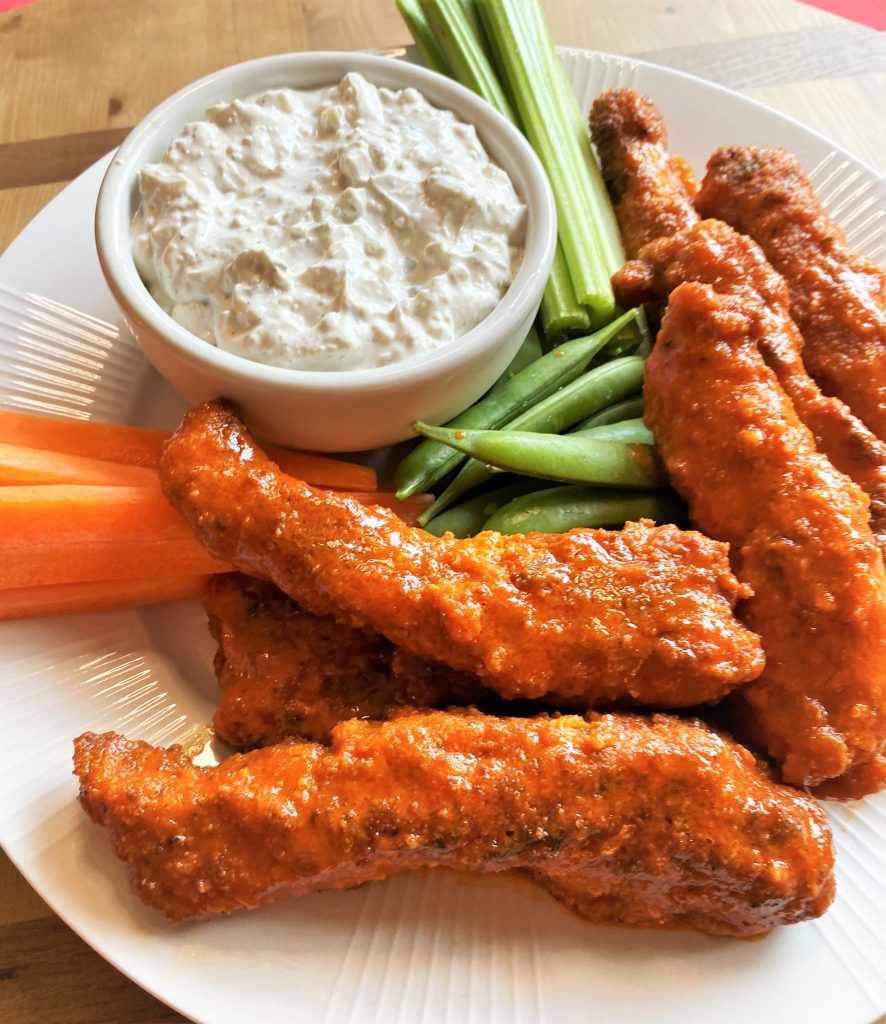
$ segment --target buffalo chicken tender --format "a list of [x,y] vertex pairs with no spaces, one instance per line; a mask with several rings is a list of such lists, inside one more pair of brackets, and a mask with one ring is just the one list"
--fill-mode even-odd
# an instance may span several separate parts
[[758,244],[721,221],[704,220],[672,236],[660,238],[643,247],[637,257],[614,276],[613,283],[618,301],[627,307],[649,301],[665,307],[670,293],[681,283],[692,281],[708,284],[719,294],[739,296],[744,302],[754,304],[766,325],[757,334],[757,342],[764,361],[774,372],[800,419],[812,431],[818,448],[836,468],[857,482],[870,498],[870,525],[882,549],[886,552],[886,443],[875,436],[839,399],[824,395],[805,369],[801,356],[803,340],[790,314],[790,298],[784,281],[768,262]]
[[410,869],[443,866],[479,872],[524,869],[584,917],[599,923],[688,928],[711,934],[748,936],[823,914],[833,896],[833,851],[826,817],[810,797],[775,783],[749,752],[697,722],[659,715],[648,719],[630,714],[514,719],[430,711],[380,724],[351,720],[334,728],[331,749],[308,743],[281,744],[230,757],[216,767],[197,768],[178,746],[163,750],[110,733],[81,735],[75,743],[75,770],[80,779],[80,802],[91,818],[109,829],[115,852],[126,865],[140,899],[174,921],[247,909],[281,896],[348,888]]
[[841,776],[877,758],[886,740],[886,574],[881,554],[868,525],[868,502],[860,489],[816,450],[813,439],[760,353],[760,339],[770,325],[766,310],[740,296],[718,295],[709,285],[685,283],[672,292],[656,345],[648,361],[645,386],[646,413],[675,488],[687,501],[694,524],[712,536],[731,543],[734,571],[755,593],[740,609],[746,623],[762,636],[767,660],[763,675],[733,698],[744,740],[768,751],[780,764],[785,781],[808,787]]
[[313,488],[284,474],[259,450],[229,404],[214,401],[194,408],[164,448],[161,469],[162,487],[208,549],[246,573],[271,580],[312,614],[336,616],[353,627],[373,629],[407,651],[473,676],[506,698],[552,698],[598,705],[620,700],[666,708],[714,700],[758,675],[764,662],[758,638],[733,617],[733,603],[749,593],[730,572],[726,547],[696,533],[645,522],[628,524],[622,531],[576,530],[564,535],[533,534],[508,536],[487,532],[467,540],[434,536],[406,525],[391,511]]
[[790,289],[791,313],[804,338],[803,359],[809,371],[826,394],[839,397],[882,440],[886,440],[886,273],[873,262],[848,247],[844,234],[823,209],[797,160],[785,150],[750,147],[726,147],[713,154],[698,197],[698,207],[705,216],[716,217],[755,239]]
[[604,93],[595,100],[589,118],[591,133],[599,157],[602,174],[616,214],[626,254],[631,258],[647,243],[663,235],[673,234],[691,225],[697,218],[693,205],[696,188],[693,174],[684,160],[669,153],[666,129],[660,112],[646,97],[632,89],[621,88]]
[[222,697],[213,719],[214,733],[238,749],[270,745],[294,736],[327,743],[336,723],[352,718],[387,719],[413,710],[475,703],[490,694],[475,680],[401,651],[379,634],[350,627],[329,616],[315,616],[300,608],[273,584],[237,574],[223,574],[210,581],[203,596],[212,635],[219,644],[215,662]]
[[[651,322],[657,324],[670,291],[683,281],[701,281],[723,294],[742,294],[761,302],[769,310],[771,328],[760,337],[761,351],[794,405],[802,421],[812,430],[819,448],[837,467],[861,485],[871,499],[871,522],[882,548],[886,552],[886,441],[879,438],[837,398],[824,394],[807,372],[802,359],[803,338],[791,317],[791,297],[785,284],[755,242],[713,219],[700,224],[693,203],[695,184],[687,185],[675,157],[668,154],[666,131],[659,111],[646,97],[628,88],[603,93],[594,103],[590,121],[603,172],[631,261],[612,278],[616,299],[625,308],[646,303]],[[736,173],[734,155],[743,150],[723,150],[712,160],[699,206],[729,220],[736,216],[736,205],[746,215],[751,207],[750,184],[733,196],[732,189]],[[777,247],[781,236],[774,220],[769,224],[770,248]],[[779,210],[788,217],[795,206],[783,200]],[[809,208],[811,190],[806,182],[803,201]],[[802,295],[794,297],[794,311],[803,300]],[[757,176],[764,173],[758,161]],[[780,163],[790,162],[785,153]]]

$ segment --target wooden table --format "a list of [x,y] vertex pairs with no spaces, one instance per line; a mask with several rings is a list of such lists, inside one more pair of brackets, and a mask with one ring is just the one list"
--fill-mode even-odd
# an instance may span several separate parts
[[[406,44],[410,38],[390,0],[144,0],[43,0],[0,17],[0,252],[64,184],[121,141],[130,127],[169,93],[209,71],[245,59],[286,50],[351,49]],[[886,165],[882,105],[886,90],[886,36],[791,0],[546,0],[545,5],[555,41],[644,58],[723,83],[797,118],[882,170]],[[83,943],[47,907],[0,852],[0,1021],[14,1024],[181,1021],[180,1017],[130,983]]]

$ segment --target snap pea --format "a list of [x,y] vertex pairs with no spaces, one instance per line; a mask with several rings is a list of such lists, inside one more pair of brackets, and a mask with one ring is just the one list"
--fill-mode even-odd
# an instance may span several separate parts
[[512,378],[542,357],[543,353],[541,338],[536,328],[532,326],[513,359],[494,386],[497,389]]
[[541,481],[529,478],[519,478],[506,485],[490,490],[454,506],[432,519],[424,528],[428,532],[440,537],[447,531],[460,538],[471,537],[481,531],[486,520],[500,509],[518,497],[540,489],[545,485]]
[[635,444],[654,445],[655,441],[652,431],[646,426],[641,418],[634,418],[621,421],[616,423],[599,425],[576,431],[571,431],[569,436],[577,437],[578,436],[594,438],[601,440],[619,441],[628,444]]
[[[492,391],[484,398],[448,422],[447,426],[455,428],[488,429],[500,426],[566,385],[580,375],[594,356],[637,314],[633,309],[594,334],[565,343],[534,362]],[[394,475],[397,498],[402,499],[431,488],[464,461],[461,455],[444,445],[427,440],[416,445],[399,464]]]
[[626,399],[604,408],[583,420],[571,428],[571,432],[575,432],[606,424],[610,424],[637,417],[642,417],[644,410],[643,395],[637,395]]
[[637,318],[625,326],[607,345],[602,355],[611,358],[631,354],[641,355],[645,358],[651,350],[652,339],[644,307],[637,307]]
[[[642,385],[644,360],[640,357],[630,356],[614,360],[584,374],[568,385],[508,422],[502,432],[525,431],[546,434],[556,434],[566,429],[576,422],[636,391]],[[422,526],[450,506],[463,494],[484,482],[493,472],[481,461],[471,459],[425,513],[417,520]],[[416,424],[416,429],[427,437],[428,428],[422,424]],[[460,433],[464,427],[459,424],[455,429]],[[453,433],[450,425],[448,437]]]
[[495,469],[524,474],[543,479],[627,487],[652,487],[664,482],[665,477],[655,449],[649,445],[596,439],[579,434],[560,435],[509,430],[501,431],[471,430],[427,427],[422,431],[427,436],[443,442]]
[[684,515],[682,503],[671,491],[648,492],[608,490],[580,485],[569,485],[542,490],[516,498],[499,510],[484,523],[482,529],[507,534],[536,532],[549,533],[560,533],[577,528],[604,527],[620,527],[626,522],[648,518],[660,523],[681,521]]

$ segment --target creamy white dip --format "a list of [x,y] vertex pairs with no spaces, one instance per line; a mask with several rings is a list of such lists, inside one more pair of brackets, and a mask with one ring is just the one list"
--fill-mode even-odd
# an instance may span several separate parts
[[378,88],[353,72],[335,86],[308,91],[281,88],[208,109],[205,120],[187,124],[160,162],[146,166],[140,173],[141,201],[131,225],[136,266],[157,302],[189,331],[222,349],[264,364],[308,370],[343,370],[387,365],[451,342],[482,321],[503,297],[521,261],[527,212],[506,173],[490,161],[473,128],[451,112],[435,108],[418,91]]

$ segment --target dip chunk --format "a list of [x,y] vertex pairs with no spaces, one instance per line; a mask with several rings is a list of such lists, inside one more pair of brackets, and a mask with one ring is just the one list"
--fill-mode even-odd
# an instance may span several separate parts
[[378,88],[353,72],[336,85],[307,91],[281,88],[209,108],[205,120],[187,124],[160,161],[140,172],[141,201],[131,225],[136,266],[157,302],[183,326],[208,343],[259,363],[304,370],[349,370],[388,365],[450,343],[484,320],[502,298],[520,265],[527,212],[506,173],[490,161],[473,128],[451,112],[433,107],[419,91]]

